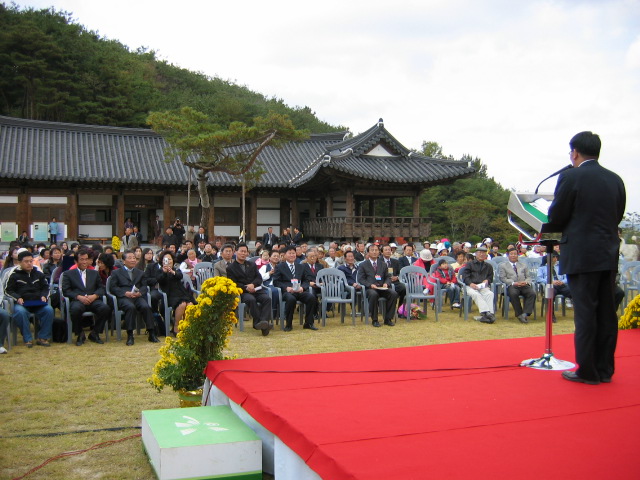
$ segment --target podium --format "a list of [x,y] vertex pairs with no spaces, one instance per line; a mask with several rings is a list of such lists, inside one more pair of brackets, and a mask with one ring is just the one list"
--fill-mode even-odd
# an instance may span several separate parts
[[544,293],[547,306],[545,324],[545,351],[541,357],[528,359],[521,362],[521,366],[551,371],[568,370],[575,367],[573,363],[555,358],[552,349],[552,331],[554,304],[554,293],[552,271],[552,255],[553,247],[558,244],[561,228],[548,222],[548,210],[553,200],[553,194],[543,193],[532,193],[512,192],[509,199],[507,213],[508,221],[520,234],[520,242],[527,245],[542,245],[546,247],[547,269],[547,282]]

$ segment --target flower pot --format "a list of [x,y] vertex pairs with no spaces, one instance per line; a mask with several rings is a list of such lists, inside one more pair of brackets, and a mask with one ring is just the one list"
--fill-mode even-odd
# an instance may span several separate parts
[[203,393],[203,388],[199,388],[191,391],[185,389],[181,389],[178,391],[178,395],[181,408],[192,407],[197,407],[201,406],[201,402]]

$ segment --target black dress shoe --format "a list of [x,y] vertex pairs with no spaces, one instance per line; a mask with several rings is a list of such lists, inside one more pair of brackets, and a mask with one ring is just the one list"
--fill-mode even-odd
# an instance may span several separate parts
[[270,331],[273,327],[273,325],[269,324],[267,328],[263,329],[262,328],[261,334],[262,332],[262,336],[266,336],[269,335]]
[[92,332],[88,335],[88,339],[93,342],[99,344],[104,344],[104,342],[97,333]]
[[160,342],[155,333],[155,330],[152,330],[148,331],[148,341],[154,343],[158,343]]
[[85,342],[86,338],[84,332],[83,332],[77,336],[76,346],[82,346]]
[[373,321],[372,324],[373,327],[381,327],[381,324],[377,321]]
[[303,326],[303,329],[308,329],[316,331],[319,329],[312,324],[307,324],[306,322]]
[[388,321],[384,321],[384,325],[390,326],[394,326],[396,324],[393,321],[389,320]]
[[128,336],[126,344],[127,346],[131,346],[134,345],[134,338],[133,334],[128,334]]
[[288,332],[292,331],[292,327],[290,326],[285,326],[283,330],[284,332]]
[[567,380],[574,382],[587,384],[592,385],[596,385],[600,384],[600,380],[590,380],[584,379],[578,376],[575,372],[571,371],[563,371],[562,373],[562,377]]

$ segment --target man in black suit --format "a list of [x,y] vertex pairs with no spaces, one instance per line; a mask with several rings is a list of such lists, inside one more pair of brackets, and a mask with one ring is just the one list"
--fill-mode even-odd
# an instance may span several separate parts
[[199,247],[202,242],[202,246],[203,248],[206,243],[208,243],[208,236],[206,232],[205,231],[204,227],[199,227],[198,232],[194,237],[193,244]]
[[293,235],[291,240],[292,244],[296,245],[300,245],[303,239],[303,234],[297,227],[293,227]]
[[263,235],[262,240],[263,245],[264,249],[271,251],[276,246],[278,241],[278,237],[274,234],[273,233],[273,229],[272,227],[268,227],[268,232]]
[[144,280],[144,272],[136,267],[137,262],[133,251],[127,251],[123,253],[124,267],[112,272],[111,277],[110,290],[118,298],[118,307],[124,312],[125,326],[128,336],[126,346],[134,345],[133,331],[136,325],[136,311],[140,312],[144,319],[147,329],[149,342],[157,343],[159,341],[156,335],[153,314],[151,308],[146,299],[148,288]]
[[358,265],[358,281],[365,289],[373,326],[377,328],[381,326],[378,320],[378,301],[380,296],[386,299],[386,309],[384,317],[384,324],[390,326],[394,326],[393,318],[395,314],[395,311],[398,295],[395,291],[391,290],[391,276],[384,260],[379,258],[380,252],[377,244],[371,244],[368,249],[368,259]]
[[86,339],[83,331],[82,318],[83,313],[88,312],[94,313],[96,318],[92,331],[88,335],[89,340],[95,343],[103,344],[100,334],[111,315],[111,308],[101,300],[105,293],[105,288],[97,271],[88,268],[91,263],[88,250],[81,249],[74,253],[77,269],[71,269],[63,273],[62,288],[65,295],[70,303],[69,308],[73,331],[77,336],[76,346],[82,346]]
[[281,289],[285,306],[285,313],[286,323],[284,331],[291,331],[293,315],[297,301],[301,301],[305,306],[305,322],[303,328],[305,329],[318,330],[314,325],[314,315],[317,305],[317,299],[315,295],[309,292],[310,286],[310,279],[307,274],[305,265],[296,262],[296,247],[292,245],[286,247],[285,256],[285,260],[277,265],[272,284]]
[[401,268],[412,265],[416,260],[416,258],[414,255],[414,247],[410,244],[406,244],[403,248],[403,256],[398,259],[400,267]]
[[[566,371],[561,374],[567,380],[590,384],[609,383],[614,372],[614,356],[617,340],[617,319],[614,292],[619,256],[619,243],[617,228],[624,215],[626,196],[624,184],[619,176],[601,166],[598,161],[601,145],[599,137],[591,132],[580,132],[570,140],[570,159],[574,168],[566,171],[559,176],[553,200],[548,213],[549,222],[562,232],[560,273],[566,274],[573,299],[574,310],[576,359],[579,367],[575,372]],[[598,253],[593,255],[593,245],[598,245]]]
[[239,243],[236,249],[236,260],[228,265],[226,272],[228,278],[235,282],[238,287],[242,289],[241,301],[247,305],[253,318],[253,328],[261,330],[263,336],[267,336],[272,327],[269,322],[271,306],[271,298],[270,293],[267,288],[262,286],[262,278],[255,264],[246,260],[249,253],[247,245],[243,243]]

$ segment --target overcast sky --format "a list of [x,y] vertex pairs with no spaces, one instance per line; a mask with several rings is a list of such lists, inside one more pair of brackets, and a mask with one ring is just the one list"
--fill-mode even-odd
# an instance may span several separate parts
[[[236,82],[269,97],[280,97],[290,106],[310,106],[323,121],[348,127],[353,133],[363,132],[383,117],[386,128],[406,147],[419,149],[423,140],[439,142],[446,154],[458,158],[465,153],[482,158],[491,175],[505,187],[531,192],[540,180],[568,163],[568,141],[578,131],[591,130],[602,136],[601,164],[621,174],[627,187],[627,211],[640,212],[640,24],[640,0],[538,0],[524,1],[498,0],[346,1],[324,0],[320,2],[246,0],[237,2],[142,0],[18,0],[18,5],[69,11],[79,23],[105,37],[118,40],[133,49],[144,46],[155,51],[160,58],[189,69]],[[555,180],[549,180],[541,190],[553,191]]]

